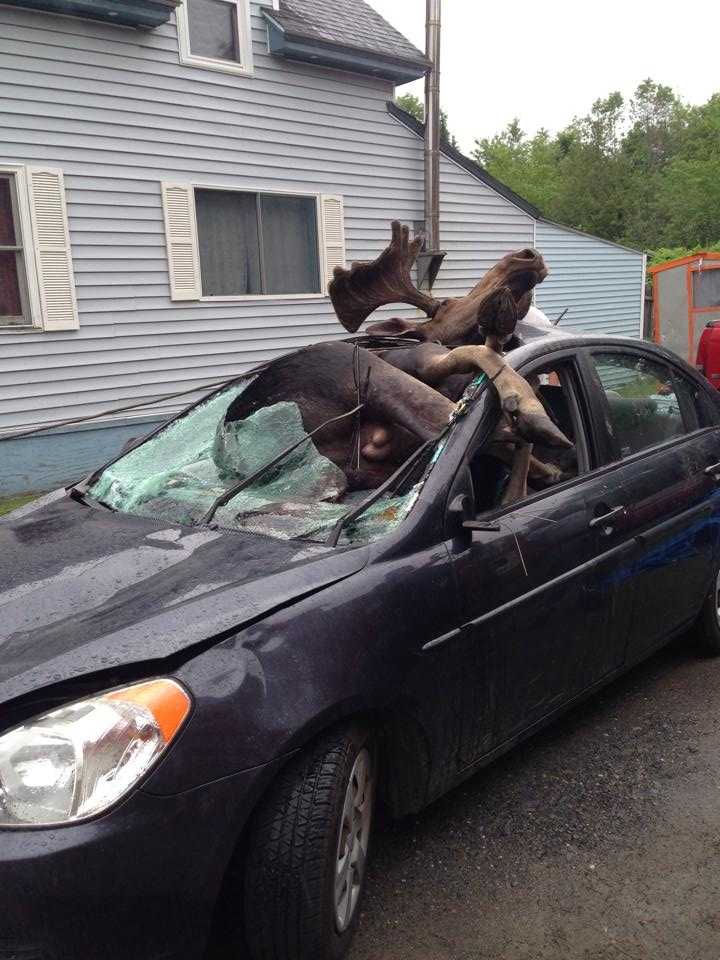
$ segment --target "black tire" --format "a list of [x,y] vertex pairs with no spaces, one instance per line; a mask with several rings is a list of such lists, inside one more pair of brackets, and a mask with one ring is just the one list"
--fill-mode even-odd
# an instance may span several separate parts
[[706,656],[720,656],[720,617],[718,613],[720,596],[720,573],[716,572],[709,592],[703,603],[700,613],[693,632],[695,643],[699,651]]
[[366,733],[359,728],[347,728],[324,737],[288,765],[281,773],[253,819],[248,840],[244,890],[245,912],[245,938],[250,960],[339,960],[347,951],[358,922],[365,875],[363,870],[352,918],[346,929],[339,930],[336,920],[335,880],[341,826],[347,790],[356,762],[369,764],[371,782],[375,782],[373,753]]

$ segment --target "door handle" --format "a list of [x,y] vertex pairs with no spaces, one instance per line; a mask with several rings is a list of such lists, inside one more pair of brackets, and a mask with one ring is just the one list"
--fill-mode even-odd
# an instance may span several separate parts
[[704,469],[704,474],[712,477],[715,481],[720,481],[720,463],[716,463],[709,466]]
[[612,528],[612,521],[616,518],[624,514],[626,510],[625,506],[619,506],[606,513],[595,517],[589,522],[589,528],[594,529],[599,527],[610,528],[609,533]]

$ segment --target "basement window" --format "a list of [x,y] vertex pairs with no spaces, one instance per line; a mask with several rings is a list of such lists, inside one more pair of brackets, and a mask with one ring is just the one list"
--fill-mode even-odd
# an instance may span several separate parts
[[29,305],[25,263],[25,253],[19,213],[16,179],[14,175],[0,172],[0,327],[32,325]]
[[270,194],[195,188],[196,214],[203,296],[210,297],[316,294],[321,292],[317,197],[311,196]]
[[225,72],[243,74],[252,74],[252,54],[249,0],[186,0],[177,11],[178,38],[181,62],[188,65]]

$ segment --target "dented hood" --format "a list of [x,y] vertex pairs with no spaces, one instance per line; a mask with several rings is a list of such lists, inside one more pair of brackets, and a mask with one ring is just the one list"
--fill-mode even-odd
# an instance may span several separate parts
[[264,615],[359,571],[367,563],[368,548],[334,550],[318,545],[196,527],[180,527],[92,508],[63,497],[0,521],[0,703],[63,680],[127,664],[160,659],[224,635]]

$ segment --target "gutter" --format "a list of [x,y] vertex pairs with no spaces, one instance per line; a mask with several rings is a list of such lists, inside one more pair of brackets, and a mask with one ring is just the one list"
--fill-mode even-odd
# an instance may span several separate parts
[[151,29],[169,21],[173,12],[180,4],[182,0],[2,0],[3,4],[8,6],[83,19],[88,19],[130,27]]

